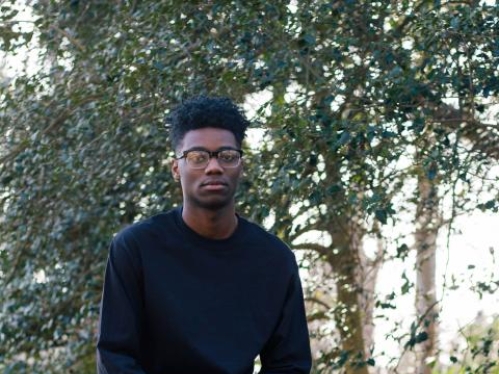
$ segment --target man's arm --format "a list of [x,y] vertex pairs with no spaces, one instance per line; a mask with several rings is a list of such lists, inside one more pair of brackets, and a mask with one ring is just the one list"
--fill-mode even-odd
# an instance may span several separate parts
[[278,325],[270,339],[265,346],[260,355],[262,366],[261,374],[306,373],[310,372],[312,363],[308,330],[305,312],[302,289],[297,267],[295,272],[288,287],[286,298]]
[[142,303],[141,285],[142,279],[140,258],[137,253],[134,240],[130,233],[121,233],[113,241],[111,245],[106,269],[104,287],[101,305],[97,351],[97,374],[116,374],[120,373],[135,374],[146,374],[139,364],[143,301]]

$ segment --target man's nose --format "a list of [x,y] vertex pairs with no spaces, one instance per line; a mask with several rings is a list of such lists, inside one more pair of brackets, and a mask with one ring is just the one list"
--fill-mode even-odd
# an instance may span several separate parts
[[225,170],[221,167],[217,157],[211,157],[205,169],[205,173],[220,173],[224,171]]

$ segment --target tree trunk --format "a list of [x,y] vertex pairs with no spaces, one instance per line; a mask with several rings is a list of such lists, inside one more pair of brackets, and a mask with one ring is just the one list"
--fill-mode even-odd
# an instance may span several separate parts
[[418,180],[419,196],[419,201],[417,209],[415,243],[417,253],[416,266],[417,275],[416,290],[416,310],[419,323],[417,333],[423,340],[426,334],[427,338],[415,346],[416,356],[416,372],[419,374],[430,374],[432,370],[428,363],[435,360],[436,348],[436,341],[438,318],[437,302],[435,281],[436,267],[436,245],[440,219],[438,207],[438,203],[437,188],[434,182],[421,175]]
[[359,256],[361,265],[359,269],[359,284],[361,285],[362,291],[359,297],[360,308],[363,314],[363,335],[366,354],[374,347],[374,332],[375,328],[374,319],[375,291],[379,272],[382,262],[382,255],[385,249],[383,240],[380,237],[377,241],[377,246],[376,257],[372,259],[368,257],[362,247],[359,247]]
[[340,224],[336,223],[335,228],[330,232],[333,239],[333,256],[331,256],[331,265],[336,275],[337,295],[337,305],[335,313],[335,319],[337,327],[341,337],[342,345],[342,356],[347,358],[344,368],[346,374],[367,374],[369,373],[366,363],[366,358],[363,325],[364,321],[361,308],[359,294],[360,287],[358,283],[359,277],[358,275],[360,263],[359,258],[359,249],[360,241],[356,240],[359,236],[359,228],[352,221],[348,222],[342,219]]

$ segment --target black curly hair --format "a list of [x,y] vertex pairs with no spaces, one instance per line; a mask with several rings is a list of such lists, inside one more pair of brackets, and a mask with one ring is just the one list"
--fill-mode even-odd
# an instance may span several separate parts
[[170,138],[173,149],[175,152],[182,141],[185,135],[189,131],[209,127],[224,129],[233,133],[239,146],[241,146],[249,123],[242,111],[232,100],[226,97],[218,97],[196,96],[183,102],[175,108],[173,110],[168,117],[168,121],[170,125]]

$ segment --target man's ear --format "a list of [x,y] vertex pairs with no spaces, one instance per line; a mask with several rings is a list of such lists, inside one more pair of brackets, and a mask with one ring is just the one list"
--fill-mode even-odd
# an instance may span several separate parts
[[173,160],[171,165],[171,169],[172,175],[175,181],[179,181],[180,180],[180,176],[179,169],[178,160]]

